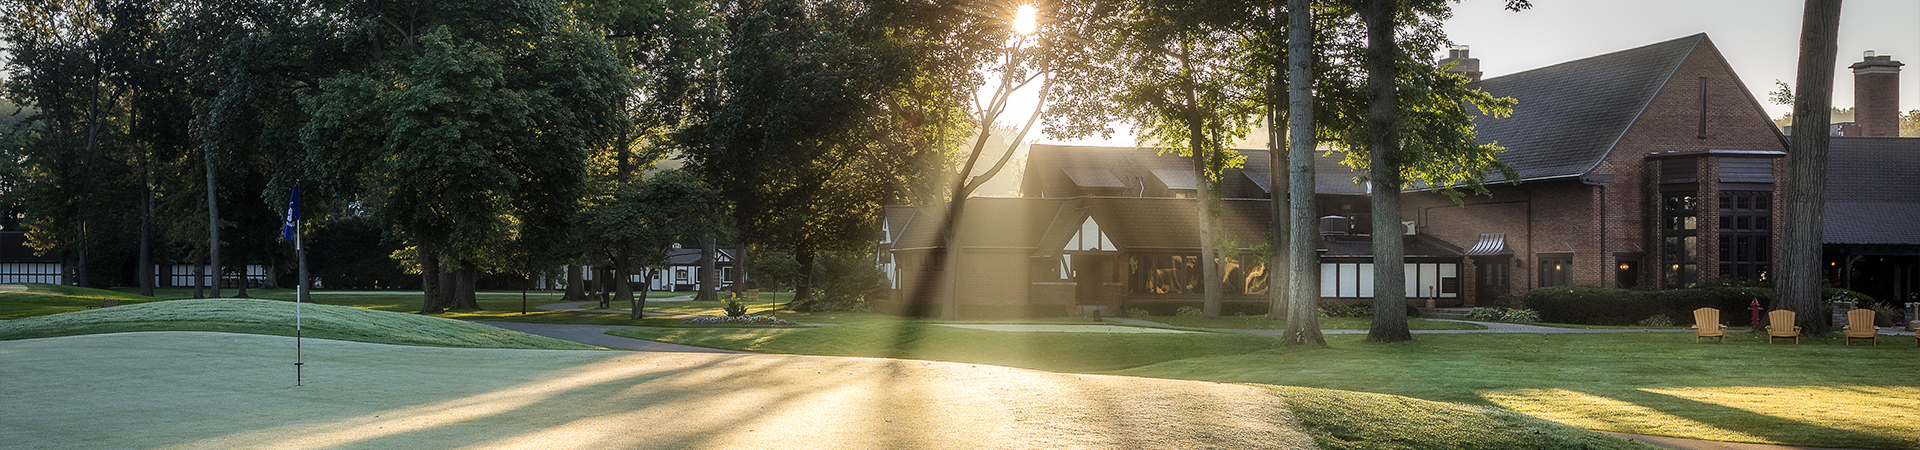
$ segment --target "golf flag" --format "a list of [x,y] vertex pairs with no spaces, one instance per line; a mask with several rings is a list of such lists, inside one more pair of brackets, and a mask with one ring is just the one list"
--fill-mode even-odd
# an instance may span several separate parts
[[299,188],[296,184],[292,189],[286,214],[283,232],[283,239],[290,242],[297,239],[298,228],[300,220],[299,209]]

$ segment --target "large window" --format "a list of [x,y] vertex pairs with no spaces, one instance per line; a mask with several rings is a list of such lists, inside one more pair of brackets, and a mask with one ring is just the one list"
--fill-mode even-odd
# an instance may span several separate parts
[[1567,285],[1571,284],[1572,260],[1572,253],[1546,253],[1537,255],[1536,259],[1539,264],[1538,274],[1539,278],[1539,287],[1547,287]]
[[[1449,263],[1406,263],[1404,267],[1406,281],[1403,293],[1408,298],[1456,298],[1459,294],[1458,264]],[[1374,298],[1374,265],[1370,263],[1322,263],[1321,268],[1321,296],[1329,298]]]
[[1719,274],[1721,278],[1758,281],[1767,279],[1770,268],[1771,246],[1771,191],[1722,191],[1719,200],[1719,241]]
[[1697,223],[1699,204],[1698,197],[1692,192],[1663,192],[1661,205],[1663,271],[1665,285],[1672,288],[1689,287],[1698,282]]
[[1188,255],[1137,255],[1129,258],[1130,290],[1135,293],[1162,294],[1180,294],[1201,293],[1203,287],[1201,282],[1201,269],[1198,256]]
[[[1150,294],[1195,294],[1204,292],[1201,266],[1199,257],[1191,255],[1136,255],[1128,258],[1130,292]],[[1264,258],[1249,255],[1237,258],[1231,257],[1225,259],[1222,272],[1222,294],[1266,294],[1269,287],[1270,276]]]

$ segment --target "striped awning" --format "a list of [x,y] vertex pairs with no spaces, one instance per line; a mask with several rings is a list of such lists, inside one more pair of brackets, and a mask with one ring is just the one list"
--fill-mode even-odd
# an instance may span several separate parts
[[1512,250],[1506,246],[1505,240],[1505,233],[1481,233],[1480,240],[1476,245],[1464,253],[1468,256],[1512,255]]

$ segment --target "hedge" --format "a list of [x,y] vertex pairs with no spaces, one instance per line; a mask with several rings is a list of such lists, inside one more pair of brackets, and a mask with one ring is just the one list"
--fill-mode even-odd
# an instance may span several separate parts
[[[1720,309],[1722,322],[1731,326],[1752,326],[1748,309],[1756,298],[1763,307],[1771,307],[1772,289],[1763,287],[1716,286],[1660,291],[1645,291],[1601,288],[1586,286],[1557,286],[1530,290],[1522,299],[1526,308],[1540,311],[1541,322],[1598,325],[1633,325],[1656,315],[1665,315],[1676,324],[1689,325],[1693,323],[1692,310],[1704,307]],[[1830,300],[1844,294],[1871,301],[1869,296],[1836,288],[1825,288],[1822,297]],[[1831,310],[1830,302],[1825,309]]]

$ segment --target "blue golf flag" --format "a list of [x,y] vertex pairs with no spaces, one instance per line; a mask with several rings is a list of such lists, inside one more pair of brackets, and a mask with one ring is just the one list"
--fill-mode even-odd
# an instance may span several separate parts
[[298,228],[300,220],[299,207],[299,186],[295,185],[292,189],[286,214],[283,232],[283,239],[290,242],[297,238]]

